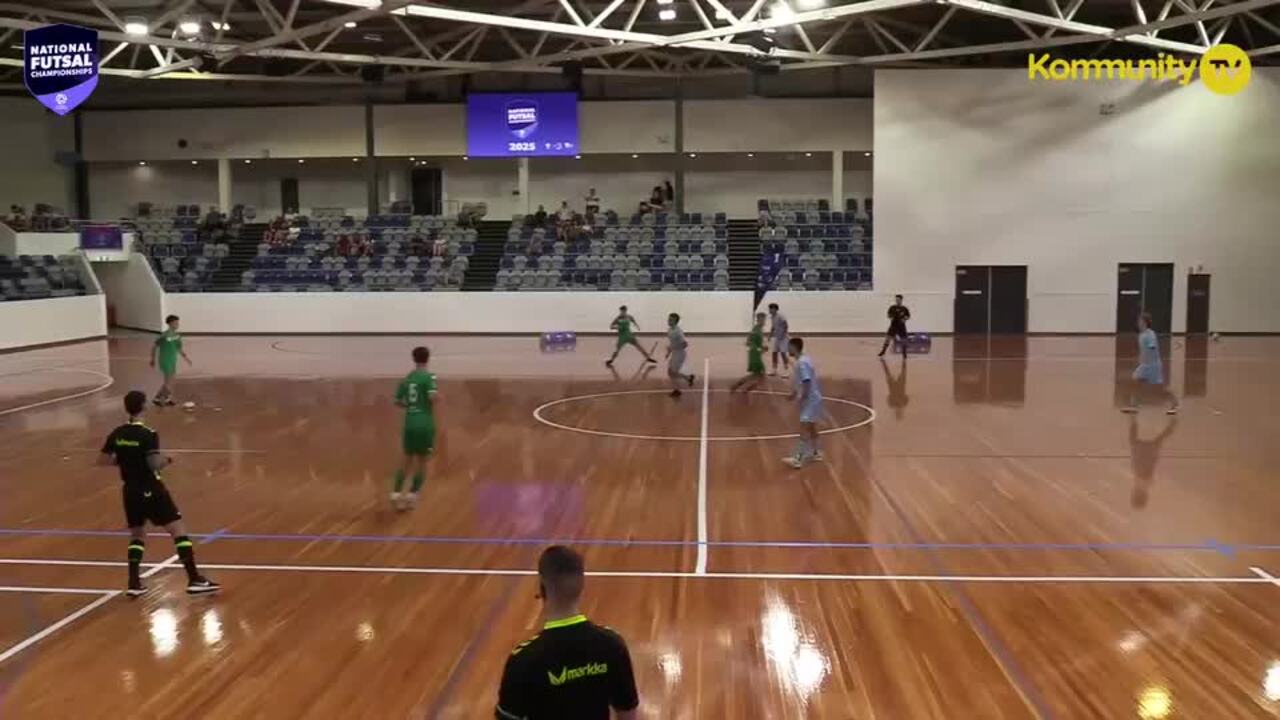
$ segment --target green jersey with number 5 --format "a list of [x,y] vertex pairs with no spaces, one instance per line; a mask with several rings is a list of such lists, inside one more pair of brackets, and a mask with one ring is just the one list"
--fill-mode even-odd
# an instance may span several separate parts
[[426,371],[415,369],[400,382],[396,395],[396,401],[405,407],[405,425],[430,425],[434,423],[432,398],[437,389],[435,375]]

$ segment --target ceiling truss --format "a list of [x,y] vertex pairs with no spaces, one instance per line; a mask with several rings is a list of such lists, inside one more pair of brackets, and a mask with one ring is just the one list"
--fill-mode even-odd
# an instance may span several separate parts
[[[846,66],[908,66],[1003,58],[1008,65],[1012,54],[1059,48],[1099,53],[1116,43],[1134,52],[1196,55],[1224,41],[1244,47],[1257,64],[1280,57],[1280,0],[826,0],[527,0],[520,2],[450,0],[449,5],[411,0],[29,0],[0,3],[0,74],[13,76],[21,65],[21,31],[64,21],[100,30],[103,74],[143,80],[164,79],[349,84],[365,82],[364,66],[383,66],[382,83],[481,73],[558,74],[570,62],[590,76],[672,78],[748,73],[766,64],[787,72]],[[126,24],[144,23],[146,34],[129,34]],[[200,33],[183,32],[182,24],[199,22]]]

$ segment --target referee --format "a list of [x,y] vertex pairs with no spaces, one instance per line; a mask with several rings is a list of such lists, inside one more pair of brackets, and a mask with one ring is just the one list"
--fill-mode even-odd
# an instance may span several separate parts
[[633,720],[637,718],[638,697],[628,650],[622,637],[612,630],[589,621],[577,608],[584,584],[584,561],[578,553],[564,546],[551,546],[543,552],[538,562],[539,596],[544,602],[544,625],[541,633],[515,647],[504,668],[495,715],[498,720],[609,720],[611,707],[617,720]]

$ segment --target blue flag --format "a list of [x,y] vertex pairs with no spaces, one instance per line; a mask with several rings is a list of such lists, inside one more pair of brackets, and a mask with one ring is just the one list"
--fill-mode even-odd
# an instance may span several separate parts
[[24,61],[23,76],[26,87],[38,101],[57,114],[65,115],[87,100],[97,86],[99,69],[98,34],[96,30],[65,24],[58,24],[27,31],[24,35]]
[[753,311],[757,308],[765,295],[775,287],[779,275],[784,266],[783,253],[779,251],[773,251],[762,254],[756,282],[754,296]]

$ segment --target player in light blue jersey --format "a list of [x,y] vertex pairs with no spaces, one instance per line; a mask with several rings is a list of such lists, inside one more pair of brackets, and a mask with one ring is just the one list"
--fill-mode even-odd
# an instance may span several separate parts
[[679,387],[681,380],[689,386],[693,385],[695,378],[694,374],[683,374],[682,370],[687,357],[688,343],[679,325],[680,317],[677,313],[670,313],[668,319],[668,345],[667,349],[668,371],[668,377],[672,386],[671,396],[677,398],[682,394]]
[[1127,413],[1137,413],[1142,395],[1162,396],[1168,403],[1167,414],[1173,415],[1178,412],[1179,402],[1176,396],[1164,387],[1164,378],[1158,338],[1151,326],[1152,320],[1150,313],[1143,312],[1138,318],[1138,343],[1139,363],[1132,375],[1134,384],[1131,392],[1129,405],[1122,410]]
[[799,469],[809,462],[823,460],[822,454],[818,447],[818,433],[816,425],[823,413],[823,398],[820,385],[813,362],[810,356],[804,353],[804,343],[801,338],[791,337],[788,342],[788,352],[795,360],[792,399],[798,399],[800,414],[800,436],[795,453],[782,460],[793,468]]

